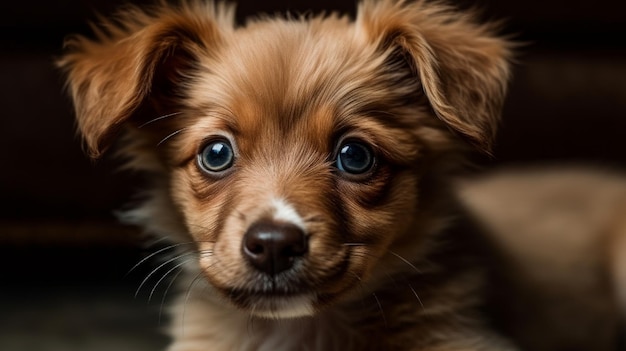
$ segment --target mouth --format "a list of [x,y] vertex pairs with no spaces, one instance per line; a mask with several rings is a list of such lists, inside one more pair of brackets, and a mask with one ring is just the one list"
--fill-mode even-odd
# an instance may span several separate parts
[[273,277],[261,275],[249,280],[250,285],[243,287],[220,289],[232,304],[254,316],[273,319],[284,319],[311,316],[317,312],[320,306],[324,305],[323,301],[330,300],[337,292],[327,291],[329,286],[333,286],[336,282],[345,280],[344,275],[347,269],[348,260],[342,260],[340,264],[335,267],[324,279],[305,278],[292,272]]
[[227,293],[230,300],[237,306],[247,311],[251,314],[258,317],[273,319],[283,319],[310,316],[315,313],[314,305],[317,298],[315,293],[311,291],[301,290],[294,290],[277,288],[268,290],[252,290],[232,289]]

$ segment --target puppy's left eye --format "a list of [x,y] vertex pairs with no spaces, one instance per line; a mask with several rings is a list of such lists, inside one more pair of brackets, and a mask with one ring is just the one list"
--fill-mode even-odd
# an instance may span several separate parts
[[343,172],[354,175],[359,175],[367,172],[372,169],[374,162],[374,158],[370,149],[366,144],[356,141],[350,141],[342,144],[337,155],[336,164],[338,169]]
[[217,173],[225,170],[231,167],[234,162],[234,154],[233,149],[229,142],[225,140],[220,139],[211,142],[206,145],[198,155],[198,163],[201,168],[210,173]]

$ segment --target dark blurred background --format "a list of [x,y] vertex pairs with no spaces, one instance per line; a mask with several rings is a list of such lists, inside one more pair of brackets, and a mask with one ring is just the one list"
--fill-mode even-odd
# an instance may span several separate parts
[[[96,13],[107,15],[124,2],[117,0],[66,0],[52,1],[2,1],[0,5],[0,350],[14,351],[91,350],[155,350],[167,340],[158,335],[160,296],[148,304],[149,287],[132,297],[150,265],[126,276],[126,272],[142,257],[137,230],[117,225],[112,211],[122,207],[132,196],[134,179],[116,171],[116,162],[108,157],[94,163],[82,154],[80,141],[75,132],[71,105],[63,90],[63,80],[52,61],[60,55],[64,36],[70,33],[89,33],[88,20],[93,20]],[[504,118],[492,167],[504,167],[509,165],[581,163],[624,170],[626,162],[626,2],[619,0],[583,1],[579,0],[462,0],[457,6],[482,8],[485,19],[505,19],[505,32],[527,44],[520,50],[504,113]],[[265,1],[239,1],[238,16],[241,20],[257,12],[338,10],[353,13],[355,4],[353,0]]]

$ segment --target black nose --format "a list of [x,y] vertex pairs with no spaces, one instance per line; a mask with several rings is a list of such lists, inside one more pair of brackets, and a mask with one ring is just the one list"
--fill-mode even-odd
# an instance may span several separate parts
[[258,270],[271,275],[275,275],[291,268],[296,260],[307,253],[307,239],[303,230],[295,225],[287,223],[281,223],[268,220],[262,220],[252,225],[247,231],[244,236],[242,248],[244,257]]

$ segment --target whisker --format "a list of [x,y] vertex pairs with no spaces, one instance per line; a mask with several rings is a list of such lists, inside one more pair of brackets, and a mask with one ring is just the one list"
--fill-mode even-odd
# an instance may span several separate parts
[[408,284],[409,287],[417,299],[422,309],[423,310],[424,310],[424,306],[420,298],[415,290],[412,286],[411,284]]
[[146,241],[146,246],[148,247],[155,246],[161,243],[169,241],[170,239],[166,237],[159,237],[157,238],[150,238],[149,241]]
[[376,255],[372,253],[366,252],[352,252],[351,255],[352,257],[365,258],[369,258],[380,259],[381,257],[380,255]]
[[180,246],[184,245],[188,245],[195,244],[195,242],[186,242],[184,243],[180,243],[169,245],[154,252],[147,256],[142,259],[136,264],[126,273],[125,277],[129,275],[132,272],[139,266],[151,258],[160,253],[170,249],[173,249]]
[[344,243],[343,246],[367,246],[367,244],[363,243]]
[[358,275],[352,271],[347,271],[352,275],[360,282],[362,282],[362,278]]
[[177,135],[185,130],[190,129],[186,127],[177,130],[171,133],[159,141],[156,146],[158,147],[171,138]]
[[204,258],[211,256],[213,254],[213,250],[200,250],[196,252],[199,254],[199,257]]
[[[192,260],[193,259],[187,259],[182,262],[177,264],[173,267],[168,270],[155,284],[153,288],[152,288],[148,298],[149,303],[152,299],[153,295],[158,286],[171,272]],[[183,256],[179,256],[178,258],[182,257]]]
[[[159,314],[158,321],[159,325],[161,325],[161,319],[164,306],[167,295],[174,282],[183,271],[184,273],[184,268],[181,268],[174,276],[170,282],[168,284],[163,294],[159,310]],[[189,261],[184,261],[187,262]]]
[[164,119],[181,114],[183,113],[181,112],[174,112],[176,113],[172,113],[164,115],[158,117],[148,121],[140,125],[138,128],[142,128],[148,125],[158,121]]
[[378,306],[383,320],[386,328],[388,328],[388,326],[386,318],[381,304],[376,294],[374,293],[372,293],[372,294],[375,299]]
[[405,263],[413,269],[418,273],[421,274],[422,272],[414,265],[409,261],[400,255],[390,250],[389,249],[389,253],[390,253]]
[[159,270],[166,265],[170,263],[183,257],[188,256],[192,254],[195,254],[197,252],[189,252],[179,255],[178,255],[162,263],[152,270],[142,281],[137,289],[135,293],[135,298],[138,296],[139,292],[145,283]]
[[365,288],[362,281],[362,278],[357,274],[351,270],[348,270],[347,273],[349,273],[357,279],[357,286],[361,293],[362,293],[361,296],[360,301],[363,308],[367,307],[366,306],[366,301],[364,297],[366,296],[365,292]]

